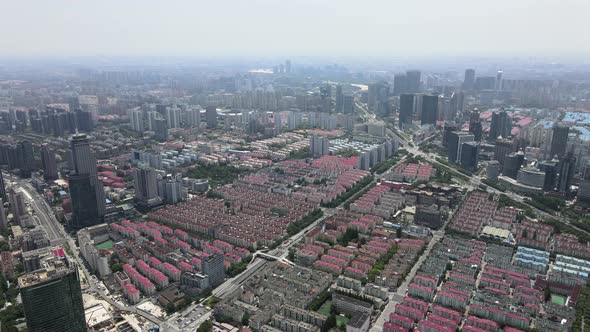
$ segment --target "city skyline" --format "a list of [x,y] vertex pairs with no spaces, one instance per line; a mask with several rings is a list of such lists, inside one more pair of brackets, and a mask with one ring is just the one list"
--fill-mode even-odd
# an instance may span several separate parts
[[118,1],[85,2],[69,0],[13,2],[0,5],[0,28],[4,32],[0,57],[0,332],[122,331],[179,332],[405,332],[412,331],[467,332],[582,331],[590,325],[590,46],[578,37],[590,29],[588,0],[450,1],[318,0]]

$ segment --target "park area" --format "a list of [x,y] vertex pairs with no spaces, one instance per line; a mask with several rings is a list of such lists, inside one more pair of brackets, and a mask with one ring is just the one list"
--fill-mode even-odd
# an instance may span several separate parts
[[551,297],[551,302],[552,302],[559,305],[564,306],[566,302],[566,298],[564,296],[555,294],[552,294]]
[[[319,308],[318,312],[326,316],[330,316],[332,305],[332,301],[328,300]],[[348,318],[342,315],[336,315],[336,318],[337,326],[345,328],[349,320]]]

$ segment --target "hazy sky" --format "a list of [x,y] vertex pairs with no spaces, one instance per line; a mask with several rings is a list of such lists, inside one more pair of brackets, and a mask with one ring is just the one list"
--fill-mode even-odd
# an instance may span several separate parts
[[276,55],[285,56],[316,55],[320,56],[361,55],[387,56],[392,55],[432,55],[573,56],[590,55],[590,0],[297,0],[160,0],[0,0],[0,55],[200,55],[205,56]]

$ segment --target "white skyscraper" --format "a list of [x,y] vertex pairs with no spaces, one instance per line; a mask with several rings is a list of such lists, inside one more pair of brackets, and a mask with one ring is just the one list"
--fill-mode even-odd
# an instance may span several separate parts
[[167,120],[168,128],[178,128],[180,127],[181,119],[181,109],[176,107],[168,107],[166,110],[167,116]]
[[143,112],[141,109],[137,108],[138,109],[133,109],[128,111],[128,115],[130,123],[131,129],[138,132],[142,132],[146,129],[144,127]]
[[156,111],[150,111],[147,113],[148,117],[148,130],[151,131],[155,131],[156,127],[156,120],[161,118],[161,115]]
[[199,128],[200,126],[201,120],[200,113],[200,109],[196,108],[190,108],[185,111],[184,117],[185,121],[185,126],[189,128]]
[[313,135],[310,139],[310,153],[311,151],[313,157],[316,158],[329,154],[329,141],[327,137],[325,137]]
[[288,112],[287,123],[287,127],[289,130],[293,130],[298,128],[301,126],[303,117],[301,112],[295,111],[290,111]]
[[275,112],[273,115],[274,120],[275,132],[277,134],[281,133],[283,125],[282,121],[281,114],[280,112]]

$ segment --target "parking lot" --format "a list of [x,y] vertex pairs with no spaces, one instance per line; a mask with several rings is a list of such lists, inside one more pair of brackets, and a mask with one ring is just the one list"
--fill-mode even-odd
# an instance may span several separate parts
[[163,327],[167,330],[173,331],[177,331],[194,330],[204,321],[210,317],[211,310],[204,306],[198,305],[188,311],[185,311],[173,318],[168,320]]

